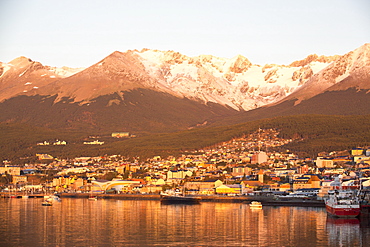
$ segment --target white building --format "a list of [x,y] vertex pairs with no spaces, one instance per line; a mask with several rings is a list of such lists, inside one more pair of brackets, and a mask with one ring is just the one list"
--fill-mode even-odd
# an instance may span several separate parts
[[321,157],[317,157],[316,162],[316,166],[319,168],[333,168],[334,166],[334,161],[331,159]]

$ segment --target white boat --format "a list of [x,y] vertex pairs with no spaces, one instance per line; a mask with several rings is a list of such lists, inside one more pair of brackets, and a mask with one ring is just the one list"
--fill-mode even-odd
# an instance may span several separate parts
[[262,209],[262,206],[261,202],[256,201],[252,201],[249,205],[251,209]]
[[48,201],[54,201],[61,202],[61,198],[59,196],[55,195],[50,195],[48,196],[44,196],[44,199]]
[[44,198],[46,199],[42,202],[42,206],[52,206],[53,205],[53,201],[52,198]]
[[88,200],[92,201],[96,201],[97,199],[97,197],[95,196],[89,196]]

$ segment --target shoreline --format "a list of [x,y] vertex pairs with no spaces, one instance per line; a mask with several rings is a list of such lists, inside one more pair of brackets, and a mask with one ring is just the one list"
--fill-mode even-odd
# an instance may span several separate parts
[[[248,203],[248,204],[252,201],[257,201],[261,202],[263,206],[286,206],[309,207],[325,207],[325,204],[323,200],[309,199],[303,199],[297,198],[286,200],[280,200],[270,196],[234,196],[212,195],[196,195],[196,197],[200,197],[202,202],[234,203]],[[113,194],[91,193],[58,193],[57,195],[62,198],[88,198],[91,196],[97,197],[97,199],[104,199],[127,200],[151,200],[160,201],[160,194]],[[21,198],[25,193],[14,193],[10,194],[7,192],[0,192],[0,198]],[[45,193],[40,194],[28,194],[28,198],[44,198],[44,196],[48,196],[51,194]]]

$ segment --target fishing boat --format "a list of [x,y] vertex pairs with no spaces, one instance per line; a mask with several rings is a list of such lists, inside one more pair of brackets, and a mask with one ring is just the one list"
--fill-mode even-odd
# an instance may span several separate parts
[[249,205],[251,209],[262,209],[262,206],[261,202],[256,201],[252,201]]
[[160,201],[164,204],[199,204],[201,199],[200,197],[188,196],[182,194],[177,191],[173,192],[172,191],[165,193],[161,193]]
[[361,211],[360,207],[360,203],[357,196],[355,195],[354,191],[340,190],[336,190],[332,191],[329,191],[329,197],[325,200],[325,204],[328,215],[329,214],[336,217],[351,218],[353,218],[359,216]]

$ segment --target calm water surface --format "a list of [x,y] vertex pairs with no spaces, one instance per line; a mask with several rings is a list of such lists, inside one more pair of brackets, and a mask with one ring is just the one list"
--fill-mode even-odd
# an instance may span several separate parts
[[229,203],[215,203],[205,202],[198,205],[162,205],[157,201],[104,200],[92,201],[85,199],[63,198],[61,202],[49,207],[41,206],[42,199],[0,199],[0,246],[370,246],[370,235],[369,220],[345,220],[328,218],[324,208],[274,207],[265,207],[261,210],[251,210],[247,204]]

